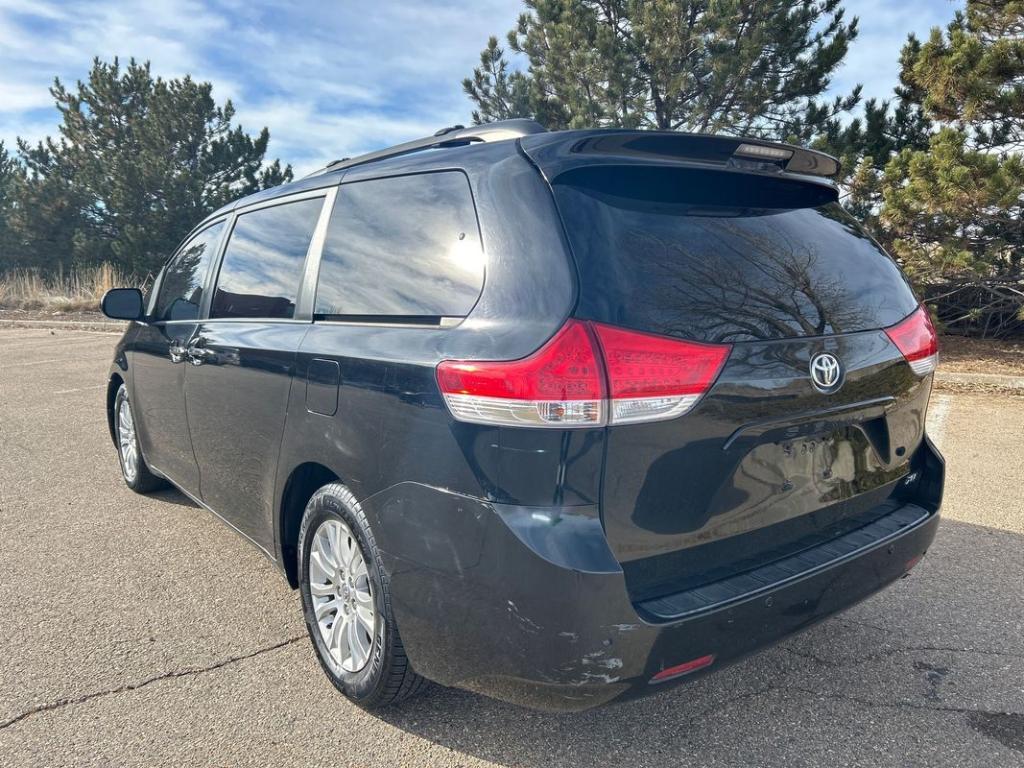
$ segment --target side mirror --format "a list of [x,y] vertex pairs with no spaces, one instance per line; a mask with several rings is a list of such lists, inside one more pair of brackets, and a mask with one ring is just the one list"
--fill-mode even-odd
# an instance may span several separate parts
[[143,295],[140,290],[133,288],[115,288],[107,291],[102,299],[101,306],[103,314],[112,319],[121,320],[138,321],[143,319],[145,312]]

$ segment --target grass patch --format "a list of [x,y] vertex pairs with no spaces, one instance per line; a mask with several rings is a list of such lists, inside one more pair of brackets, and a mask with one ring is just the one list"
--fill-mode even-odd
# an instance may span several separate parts
[[45,275],[36,270],[14,270],[0,275],[0,308],[38,311],[58,314],[99,311],[101,298],[106,291],[114,287],[144,286],[148,281],[128,274],[109,264],[104,264],[96,267],[78,268],[67,271],[61,270],[51,275]]

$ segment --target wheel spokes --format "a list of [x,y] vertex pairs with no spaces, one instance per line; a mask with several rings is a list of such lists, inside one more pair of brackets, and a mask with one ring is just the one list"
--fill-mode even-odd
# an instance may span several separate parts
[[340,613],[340,606],[339,601],[332,599],[319,603],[315,608],[315,614],[318,621],[324,621],[327,616],[333,611]]
[[374,613],[370,608],[361,605],[357,605],[354,613],[359,623],[368,635],[372,638],[374,631],[374,621],[375,617]]
[[328,597],[332,599],[335,594],[335,586],[330,583],[316,583],[312,581],[310,583],[310,593],[315,597]]
[[363,668],[369,660],[373,647],[377,617],[367,562],[360,548],[358,540],[346,524],[338,519],[329,519],[322,522],[314,534],[309,553],[307,576],[307,583],[321,637],[332,662],[349,672],[356,672]]
[[337,569],[336,565],[330,561],[324,552],[317,547],[317,543],[315,541],[310,556],[310,582],[315,581],[321,583],[328,582],[332,582]]
[[134,424],[128,399],[122,399],[118,411],[118,434],[121,458],[125,476],[129,482],[134,480],[137,471],[138,461],[138,451],[135,439]]
[[349,648],[353,665],[358,669],[364,666],[369,657],[370,649],[372,641],[372,634],[365,632],[361,622],[357,620],[350,620],[347,625],[349,640]]

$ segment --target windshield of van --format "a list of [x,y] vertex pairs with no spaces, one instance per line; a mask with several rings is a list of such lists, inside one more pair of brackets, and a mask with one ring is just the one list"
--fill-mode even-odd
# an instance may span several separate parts
[[860,229],[835,200],[834,190],[810,183],[738,173],[643,166],[583,167],[556,178],[553,188],[580,274],[579,317],[706,342],[727,342],[827,335],[887,327],[914,311],[917,302],[896,264]]

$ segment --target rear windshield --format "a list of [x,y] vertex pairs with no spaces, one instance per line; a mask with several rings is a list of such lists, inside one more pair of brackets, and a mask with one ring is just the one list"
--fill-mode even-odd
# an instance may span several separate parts
[[814,184],[725,172],[636,166],[579,168],[557,178],[553,186],[580,274],[579,316],[586,318],[706,342],[728,342],[847,333],[893,325],[914,310],[917,302],[898,267],[835,202],[835,192]]

